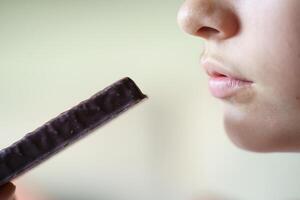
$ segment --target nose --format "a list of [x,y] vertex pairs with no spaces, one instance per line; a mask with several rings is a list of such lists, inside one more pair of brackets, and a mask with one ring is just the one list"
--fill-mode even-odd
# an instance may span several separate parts
[[239,29],[239,21],[237,16],[234,12],[233,7],[229,5],[229,1],[219,0],[186,0],[181,7],[178,13],[177,19],[180,27],[183,31],[187,33],[192,35],[201,37],[208,40],[222,40],[227,39],[233,36],[238,33]]

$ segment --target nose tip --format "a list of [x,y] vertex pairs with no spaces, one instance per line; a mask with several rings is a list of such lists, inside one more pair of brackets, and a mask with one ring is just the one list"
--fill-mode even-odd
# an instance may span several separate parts
[[198,0],[187,0],[180,8],[177,16],[177,20],[180,27],[183,31],[187,33],[192,35],[201,37],[205,39],[225,39],[231,37],[237,33],[239,27],[238,18],[230,8],[225,5],[222,5],[222,1]]

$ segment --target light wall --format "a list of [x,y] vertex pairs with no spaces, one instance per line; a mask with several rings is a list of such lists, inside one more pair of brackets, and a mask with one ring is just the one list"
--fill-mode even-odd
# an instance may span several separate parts
[[180,31],[176,23],[176,13],[182,0],[168,0],[112,0],[106,1],[76,0],[10,1],[0,1],[0,134],[0,148],[5,147],[58,114],[92,95],[106,86],[125,76],[131,77],[150,98],[146,101],[23,176],[17,180],[17,187],[39,193],[51,200],[80,200],[84,199],[95,200],[154,200],[186,200],[206,192],[211,192],[230,198],[245,200],[263,200],[300,199],[300,167],[300,156],[296,154],[258,154],[242,151],[231,144],[224,133],[222,123],[222,104],[209,95],[207,88],[207,79],[199,65],[199,56],[203,48],[203,42],[198,38],[189,37]]

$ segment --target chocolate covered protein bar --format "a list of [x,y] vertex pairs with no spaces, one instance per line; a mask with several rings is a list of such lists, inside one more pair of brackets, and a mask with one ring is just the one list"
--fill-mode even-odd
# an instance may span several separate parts
[[1,150],[0,153],[0,186],[6,183],[27,171],[61,150],[68,145],[86,135],[97,127],[102,125],[117,116],[142,100],[147,97],[145,96],[130,78],[124,78],[108,87],[72,108],[62,113],[55,118],[47,122],[43,125],[32,132],[27,134],[21,139],[10,146]]

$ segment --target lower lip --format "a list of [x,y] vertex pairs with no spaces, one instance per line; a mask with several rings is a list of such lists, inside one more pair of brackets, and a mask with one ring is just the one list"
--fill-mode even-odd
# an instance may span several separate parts
[[221,98],[227,98],[235,95],[242,90],[247,88],[247,87],[251,86],[252,82],[248,81],[240,80],[229,77],[223,76],[220,76],[216,77],[210,77],[209,82],[209,87],[210,91],[214,97]]

